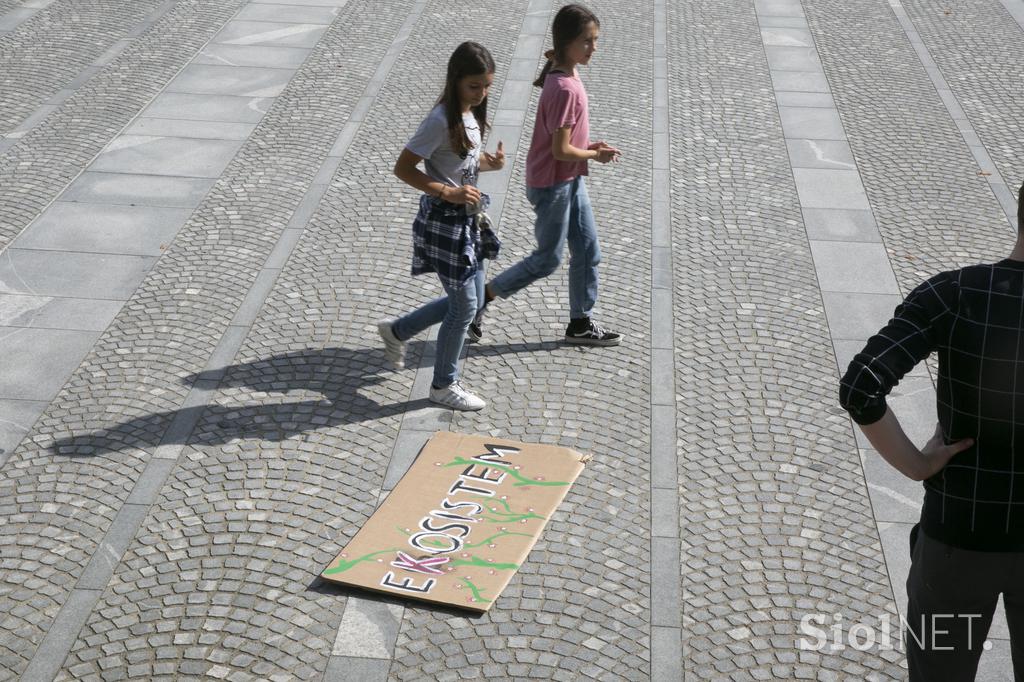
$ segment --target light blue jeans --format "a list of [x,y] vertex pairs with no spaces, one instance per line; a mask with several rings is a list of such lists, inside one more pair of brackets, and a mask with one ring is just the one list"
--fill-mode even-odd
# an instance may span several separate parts
[[536,213],[535,226],[536,249],[528,256],[494,278],[489,284],[493,295],[506,298],[535,281],[554,273],[560,265],[566,242],[569,248],[569,291],[570,319],[589,317],[596,301],[598,292],[598,280],[597,267],[601,260],[601,256],[593,213],[583,175],[575,179],[544,188],[527,187],[527,197]]
[[458,363],[463,347],[467,329],[484,300],[485,268],[481,264],[473,278],[456,290],[443,285],[447,295],[436,299],[394,321],[392,329],[398,340],[405,341],[435,324],[440,323],[437,337],[434,370],[432,384],[441,389],[458,380]]

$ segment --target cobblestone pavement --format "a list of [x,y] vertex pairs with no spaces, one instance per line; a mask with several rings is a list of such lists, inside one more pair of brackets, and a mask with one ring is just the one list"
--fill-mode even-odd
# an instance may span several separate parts
[[[173,0],[145,2],[0,1],[0,495],[0,680],[228,679],[232,680],[683,679],[903,679],[907,670],[897,643],[907,537],[922,491],[884,469],[835,403],[840,369],[908,289],[933,272],[1009,252],[1014,191],[1024,177],[1019,68],[1024,29],[1002,0],[711,0],[589,3],[603,22],[598,54],[583,74],[590,95],[592,135],[624,150],[619,164],[592,167],[588,182],[603,246],[597,321],[626,335],[618,349],[582,349],[558,344],[567,316],[565,269],[489,309],[483,342],[468,348],[463,379],[489,401],[481,413],[452,413],[427,404],[433,337],[413,340],[404,372],[386,370],[374,323],[437,295],[436,280],[409,277],[408,229],[417,198],[390,174],[396,155],[437,96],[449,52],[466,38],[486,44],[498,61],[486,147],[506,144],[508,169],[484,176],[505,245],[497,272],[532,250],[532,213],[521,188],[538,93],[532,86],[558,2],[441,0]],[[594,455],[524,565],[488,614],[471,616],[325,585],[316,577],[391,490],[426,438],[438,428],[565,445]],[[891,622],[894,644],[801,648],[803,617],[852,625]],[[893,400],[915,435],[929,426],[933,368],[921,367]],[[1005,623],[997,622],[982,662],[983,680],[1011,679]]]

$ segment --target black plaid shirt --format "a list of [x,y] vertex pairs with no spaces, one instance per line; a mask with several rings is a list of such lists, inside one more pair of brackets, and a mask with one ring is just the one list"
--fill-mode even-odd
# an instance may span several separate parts
[[[453,204],[424,194],[420,198],[420,207],[413,224],[413,254],[411,271],[413,275],[435,272],[446,288],[459,289],[477,272],[483,253],[483,246],[475,215],[467,213],[465,206]],[[481,194],[482,209],[489,207],[489,195]]]
[[938,352],[937,412],[946,443],[973,437],[976,444],[955,456],[941,472],[926,480],[921,525],[930,538],[968,549],[994,551],[1024,551],[1024,261],[1004,260],[997,263],[973,266],[939,274],[920,285],[896,308],[893,319],[854,358],[840,384],[840,402],[858,424],[871,424],[883,416],[887,407],[885,397],[914,366],[934,351]]

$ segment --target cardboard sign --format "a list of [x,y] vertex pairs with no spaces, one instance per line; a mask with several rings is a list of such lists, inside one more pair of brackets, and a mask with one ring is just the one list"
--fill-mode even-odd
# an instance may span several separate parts
[[364,588],[479,611],[488,610],[527,556],[547,522],[584,466],[585,457],[570,449],[439,431],[430,439],[401,481],[342,552],[322,573],[323,579]]

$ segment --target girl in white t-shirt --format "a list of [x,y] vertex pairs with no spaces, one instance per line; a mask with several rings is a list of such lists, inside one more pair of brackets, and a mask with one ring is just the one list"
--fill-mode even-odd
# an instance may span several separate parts
[[[429,397],[432,402],[458,410],[480,410],[487,403],[459,384],[458,362],[468,327],[484,301],[484,272],[477,214],[487,207],[488,199],[476,187],[479,172],[502,169],[505,157],[501,141],[494,155],[481,151],[482,134],[486,126],[487,95],[494,78],[495,64],[487,49],[473,41],[460,44],[449,58],[444,92],[401,153],[394,167],[395,176],[423,193],[413,227],[413,275],[435,271],[447,294],[397,319],[380,321],[377,326],[385,347],[386,358],[398,369],[404,366],[405,342],[420,332],[439,322],[434,371]],[[423,160],[425,173],[416,167]]]

